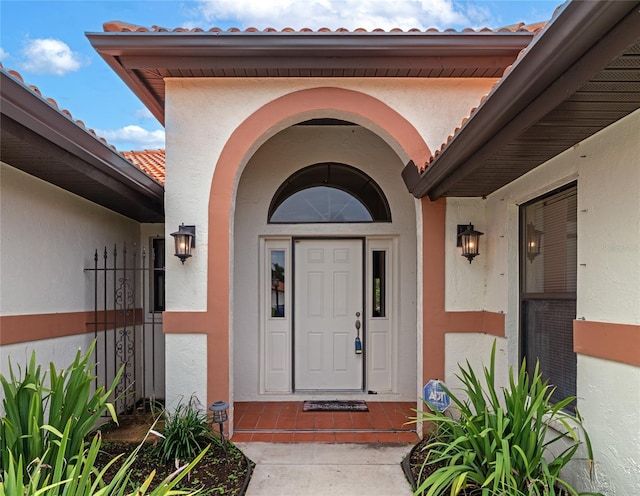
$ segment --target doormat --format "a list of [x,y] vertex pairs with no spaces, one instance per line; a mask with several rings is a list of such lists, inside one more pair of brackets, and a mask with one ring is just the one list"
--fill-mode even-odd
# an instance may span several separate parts
[[324,400],[322,401],[304,401],[303,408],[303,412],[324,411],[332,411],[355,412],[369,412],[368,407],[365,400],[347,400],[343,401],[335,400],[330,400],[328,401]]

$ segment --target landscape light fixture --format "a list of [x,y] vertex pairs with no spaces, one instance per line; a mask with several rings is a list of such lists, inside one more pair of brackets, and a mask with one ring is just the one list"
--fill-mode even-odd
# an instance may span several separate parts
[[221,401],[215,401],[208,409],[213,412],[213,422],[219,425],[220,435],[224,447],[225,443],[223,427],[224,422],[228,420],[228,410],[229,406],[227,402]]

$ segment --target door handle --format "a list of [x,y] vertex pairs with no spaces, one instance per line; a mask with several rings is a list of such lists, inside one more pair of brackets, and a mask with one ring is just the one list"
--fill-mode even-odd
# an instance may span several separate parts
[[361,342],[359,334],[361,326],[360,316],[360,312],[356,312],[356,316],[357,318],[355,322],[356,333],[355,344],[355,353],[358,354],[362,354],[362,342]]

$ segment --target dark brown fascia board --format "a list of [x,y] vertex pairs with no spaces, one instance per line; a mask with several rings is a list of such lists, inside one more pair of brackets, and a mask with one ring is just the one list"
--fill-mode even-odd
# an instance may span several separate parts
[[527,31],[512,32],[476,32],[422,33],[416,32],[372,33],[350,32],[345,33],[303,32],[276,33],[252,32],[119,32],[85,33],[92,45],[100,54],[113,57],[128,55],[163,57],[223,56],[240,57],[260,56],[265,57],[347,57],[416,56],[436,55],[441,56],[463,56],[467,55],[488,56],[503,55],[516,53],[529,44],[535,34]]
[[[640,20],[640,16],[629,15],[607,36],[600,39],[599,43],[573,65],[541,95],[528,105],[519,113],[488,142],[476,151],[455,171],[429,193],[434,199],[443,195],[456,183],[497,153],[521,134],[540,121],[576,91],[600,68],[602,63],[611,59],[613,53],[617,54],[629,45],[629,41],[638,35],[637,27]],[[555,146],[558,150],[547,154],[546,158],[537,160],[535,165],[540,165],[559,153],[571,147],[585,138],[564,140],[564,145],[556,134],[550,144],[543,147]],[[605,124],[589,127],[590,136],[611,124],[610,120]],[[499,188],[479,192],[481,196],[486,196]],[[505,181],[500,187],[510,181]],[[594,72],[594,67],[599,67]]]
[[[416,69],[433,68],[442,69],[466,67],[472,67],[477,64],[485,67],[500,68],[504,69],[514,61],[516,54],[512,53],[506,55],[497,55],[480,59],[472,55],[456,56],[382,56],[373,58],[359,57],[306,57],[302,56],[280,57],[262,57],[253,55],[241,58],[229,56],[195,56],[191,57],[177,56],[167,56],[162,59],[163,68],[174,70],[227,70],[250,69],[282,69],[287,70],[298,69],[302,70],[329,69],[355,70],[376,69]],[[125,55],[118,57],[118,63],[126,69],[133,70],[147,69],[152,70],[158,70],[158,60],[148,56]]]
[[63,149],[48,139],[12,119],[3,113],[0,120],[3,131],[9,134],[22,143],[27,143],[47,159],[47,167],[43,168],[29,160],[23,159],[19,156],[2,157],[3,161],[24,172],[118,213],[140,222],[164,222],[164,207],[162,199],[148,196],[100,170],[90,166],[75,154]]
[[165,125],[164,106],[164,101],[156,98],[154,92],[145,84],[143,80],[138,77],[133,70],[126,69],[122,63],[119,57],[115,57],[100,53],[103,59],[149,110],[152,114],[159,122],[163,126]]
[[68,118],[41,97],[5,72],[4,68],[0,70],[0,109],[3,114],[82,160],[88,164],[133,189],[155,200],[162,202],[164,195],[164,187],[108,146],[72,120]]
[[[573,1],[564,6],[563,10],[545,28],[483,103],[422,175],[408,165],[402,173],[409,191],[418,199],[428,195],[431,201],[441,197],[453,183],[467,175],[487,158],[573,93],[589,76],[601,68],[637,38],[640,21],[639,2],[613,0],[593,2]],[[600,49],[590,57],[581,58],[597,43]],[[571,80],[564,74],[575,65]],[[546,91],[556,82],[553,95]],[[582,78],[578,85],[575,80]]]
[[267,63],[276,68],[304,60],[305,67],[327,66],[327,60],[334,59],[331,63],[343,67],[361,68],[377,60],[376,65],[387,63],[390,58],[460,57],[513,58],[532,41],[534,33],[524,32],[438,33],[299,33],[223,32],[186,33],[182,32],[123,32],[85,33],[94,48],[125,83],[142,101],[159,121],[164,125],[164,105],[135,73],[137,69],[171,68],[176,69],[196,68],[194,64],[210,67],[217,61],[223,60],[228,68],[253,68],[258,58],[262,66]]

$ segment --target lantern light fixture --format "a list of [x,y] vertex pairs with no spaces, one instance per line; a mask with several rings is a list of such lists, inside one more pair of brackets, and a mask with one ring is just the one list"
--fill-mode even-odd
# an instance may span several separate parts
[[223,425],[228,419],[228,412],[229,404],[224,401],[220,400],[214,402],[208,409],[213,412],[213,422],[219,425],[221,439],[224,446],[224,436]]
[[175,256],[179,258],[183,265],[185,261],[192,256],[192,248],[195,248],[196,229],[195,225],[187,225],[181,224],[177,232],[171,233],[171,236],[174,237],[175,245]]
[[526,254],[528,259],[532,263],[537,256],[541,253],[542,242],[542,238],[543,232],[535,228],[533,222],[529,222],[526,227]]
[[467,225],[457,225],[457,246],[462,248],[462,256],[468,259],[470,264],[475,256],[479,255],[479,237],[485,233],[483,233],[475,230],[473,225],[470,223]]

